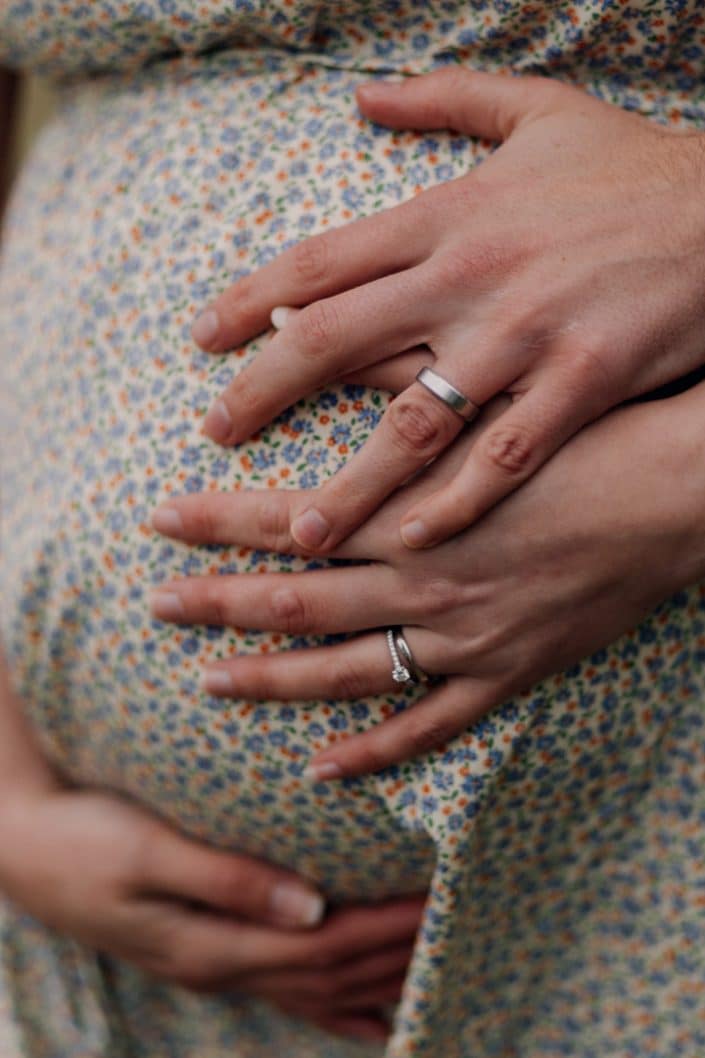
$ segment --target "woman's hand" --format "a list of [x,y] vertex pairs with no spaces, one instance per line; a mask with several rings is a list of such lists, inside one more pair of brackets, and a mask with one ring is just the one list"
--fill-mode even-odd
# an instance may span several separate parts
[[30,794],[13,792],[4,797],[0,817],[0,888],[39,920],[89,946],[129,961],[148,973],[191,989],[213,992],[243,992],[265,998],[292,1014],[313,1021],[334,1032],[384,1040],[388,1030],[379,1009],[398,999],[422,909],[421,897],[332,911],[321,926],[323,902],[313,888],[286,871],[249,857],[218,851],[183,837],[162,821],[133,805],[107,794],[56,788]]
[[[314,776],[356,775],[437,748],[506,698],[606,645],[630,628],[661,600],[705,574],[705,465],[702,459],[705,385],[673,399],[622,408],[583,430],[525,485],[471,529],[428,551],[405,549],[394,529],[401,512],[446,485],[493,427],[480,422],[421,477],[405,487],[334,553],[357,564],[307,572],[187,578],[163,585],[153,598],[153,613],[159,618],[189,623],[222,624],[293,633],[342,633],[378,629],[334,646],[231,659],[206,670],[204,685],[209,692],[246,699],[325,699],[356,698],[390,691],[394,686],[383,627],[401,625],[418,664],[429,674],[448,677],[414,706],[361,735],[338,743],[313,759]],[[171,500],[155,514],[154,526],[187,541],[244,545],[286,552],[297,550],[289,530],[289,512],[303,500],[287,490],[199,495]],[[500,419],[507,411],[498,406],[492,411]]]
[[[326,383],[362,369],[393,372],[394,357],[413,347],[429,348],[404,359],[417,367],[426,361],[478,405],[505,391],[512,401],[436,491],[394,507],[408,546],[428,546],[466,527],[532,474],[579,428],[625,400],[685,374],[705,361],[705,136],[674,132],[556,81],[533,77],[504,77],[454,68],[397,83],[371,83],[358,89],[358,104],[367,117],[390,128],[451,129],[504,142],[483,165],[461,178],[442,184],[393,209],[304,241],[255,274],[228,288],[196,323],[193,336],[208,350],[226,350],[265,328],[275,305],[307,306],[234,381],[206,417],[206,431],[224,445],[242,441],[288,405]],[[393,403],[366,446],[318,492],[291,498],[292,538],[310,552],[329,552],[379,506],[386,496],[448,446],[463,426],[459,416],[415,382]]]

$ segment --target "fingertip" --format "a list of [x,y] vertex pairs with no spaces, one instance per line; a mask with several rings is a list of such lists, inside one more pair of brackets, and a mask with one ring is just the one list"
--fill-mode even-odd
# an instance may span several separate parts
[[405,546],[411,549],[420,549],[429,546],[432,542],[430,531],[426,523],[419,518],[413,518],[401,524],[400,531],[400,535]]
[[220,321],[218,315],[214,308],[209,308],[199,315],[193,324],[191,330],[191,334],[194,341],[203,349],[207,351],[214,349],[220,330]]
[[384,77],[378,78],[373,78],[357,86],[356,91],[357,96],[368,95],[377,93],[381,95],[387,91],[405,83],[411,78],[407,75],[401,74],[389,74]]
[[231,674],[228,669],[220,668],[205,669],[201,676],[201,687],[208,694],[215,696],[229,696],[234,694],[235,690],[234,682]]
[[153,513],[151,519],[151,525],[154,530],[160,534],[172,537],[182,537],[185,533],[183,521],[178,511],[172,505],[166,505],[157,508]]
[[329,780],[343,777],[343,770],[338,763],[331,761],[322,761],[318,763],[314,761],[305,768],[302,774],[303,779],[312,783],[324,782]]
[[270,900],[270,908],[275,921],[296,927],[309,928],[319,925],[325,914],[326,904],[322,895],[315,891],[302,887],[298,882],[285,881],[276,884],[272,892]]
[[270,317],[271,325],[277,330],[283,329],[290,320],[297,314],[299,310],[288,306],[277,306],[272,311]]
[[232,431],[233,425],[232,417],[228,408],[224,400],[219,399],[212,406],[208,412],[203,423],[203,431],[209,438],[218,443],[222,444],[226,444]]
[[363,110],[368,106],[372,107],[378,103],[383,103],[388,99],[392,98],[408,78],[401,75],[391,75],[383,79],[377,79],[366,82],[356,88],[355,93],[358,104]]
[[149,605],[152,616],[159,620],[167,622],[178,622],[185,619],[185,610],[183,602],[179,594],[175,591],[171,591],[166,587],[161,587],[150,592]]
[[326,517],[316,508],[311,507],[295,517],[291,525],[291,534],[295,542],[303,549],[314,551],[321,549],[330,535],[330,525]]

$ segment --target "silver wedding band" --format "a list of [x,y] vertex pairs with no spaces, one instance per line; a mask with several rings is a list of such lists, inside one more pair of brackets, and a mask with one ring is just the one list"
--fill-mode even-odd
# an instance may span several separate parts
[[424,683],[428,682],[428,674],[416,663],[409,645],[404,636],[401,627],[396,626],[388,629],[385,634],[392,663],[392,678],[395,683],[403,684],[420,682]]
[[416,380],[430,392],[463,418],[469,424],[480,412],[480,407],[474,403],[443,377],[429,367],[423,367],[416,376]]

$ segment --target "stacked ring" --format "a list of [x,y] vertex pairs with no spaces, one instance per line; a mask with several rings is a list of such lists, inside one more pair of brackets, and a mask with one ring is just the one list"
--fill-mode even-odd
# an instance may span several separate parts
[[403,634],[401,627],[396,626],[386,630],[386,640],[392,662],[392,677],[394,682],[402,684],[419,682],[424,683],[428,682],[429,678],[428,674],[416,663],[409,645]]

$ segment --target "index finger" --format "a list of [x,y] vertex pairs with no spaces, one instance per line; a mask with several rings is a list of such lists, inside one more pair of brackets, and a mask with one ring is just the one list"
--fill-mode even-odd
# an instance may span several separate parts
[[291,534],[299,546],[310,551],[329,552],[374,513],[389,495],[449,446],[466,424],[461,416],[431,394],[416,381],[392,401],[372,435],[363,446],[315,495],[315,502],[301,501],[291,523]]
[[430,324],[427,302],[428,286],[423,266],[418,266],[399,275],[389,276],[330,298],[319,300],[299,312],[253,361],[241,371],[211,408],[204,422],[204,431],[214,440],[224,445],[243,441],[285,409],[322,386],[348,373],[424,343]]
[[325,912],[325,900],[313,885],[289,871],[256,858],[228,852],[203,845],[161,826],[149,831],[150,841],[144,846],[139,883],[135,886],[142,894],[149,892],[182,900],[189,899],[253,922],[291,928],[309,928],[319,924]]
[[192,332],[195,341],[206,351],[219,352],[236,346],[268,327],[270,311],[280,304],[300,306],[407,268],[418,262],[428,253],[431,226],[412,221],[410,211],[418,211],[417,200],[413,200],[301,241],[250,276],[244,277],[227,288],[195,321]]

